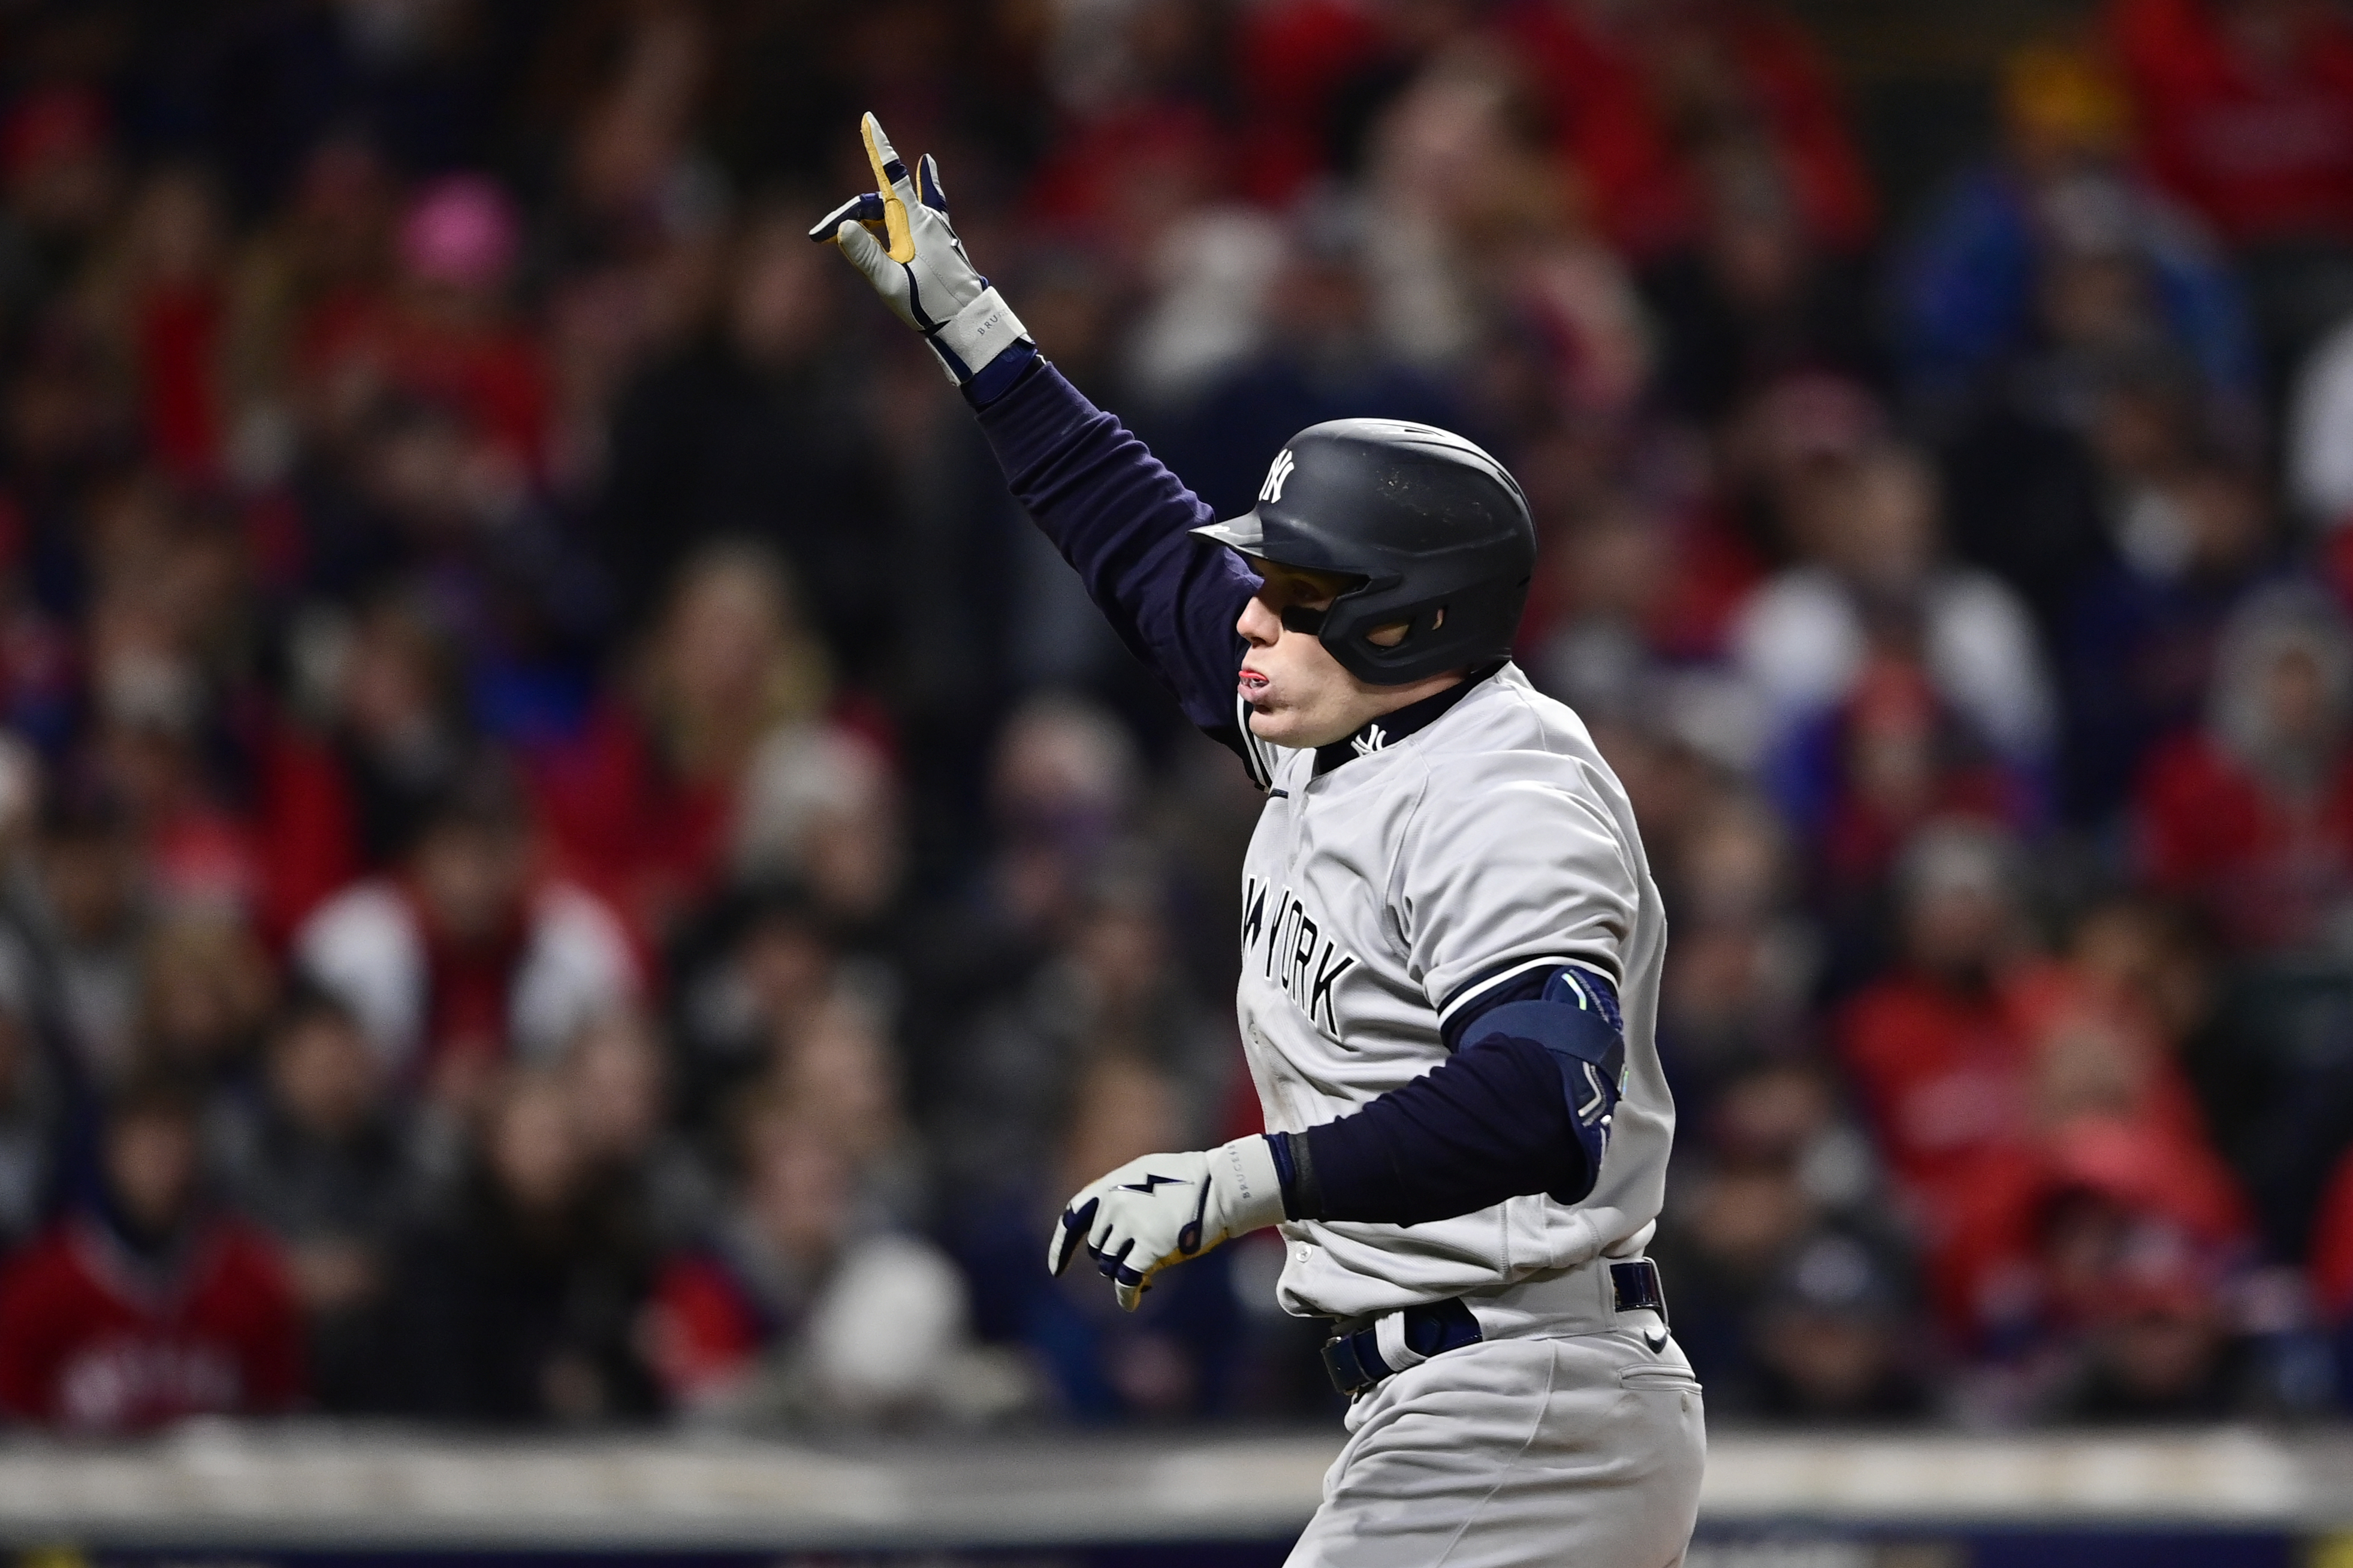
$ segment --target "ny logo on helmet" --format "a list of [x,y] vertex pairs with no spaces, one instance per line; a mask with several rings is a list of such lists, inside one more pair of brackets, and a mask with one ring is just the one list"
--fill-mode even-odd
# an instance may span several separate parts
[[1258,497],[1260,502],[1280,502],[1284,486],[1295,465],[1291,451],[1286,447],[1278,456],[1271,465]]

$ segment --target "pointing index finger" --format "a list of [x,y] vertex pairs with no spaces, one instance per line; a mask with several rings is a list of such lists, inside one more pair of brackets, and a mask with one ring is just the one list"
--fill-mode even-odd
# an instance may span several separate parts
[[889,253],[892,260],[903,263],[913,261],[915,253],[908,219],[907,205],[916,200],[905,164],[901,161],[875,115],[869,110],[861,119],[861,132],[877,184],[884,201],[884,218],[889,239]]

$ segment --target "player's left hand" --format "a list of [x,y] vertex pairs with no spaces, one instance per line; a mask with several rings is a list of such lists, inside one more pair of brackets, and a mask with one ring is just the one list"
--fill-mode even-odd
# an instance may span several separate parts
[[1082,1244],[1101,1272],[1113,1279],[1120,1306],[1133,1311],[1157,1270],[1285,1217],[1280,1181],[1268,1139],[1254,1134],[1208,1151],[1151,1155],[1128,1163],[1081,1190],[1070,1201],[1049,1243],[1050,1269],[1059,1277]]

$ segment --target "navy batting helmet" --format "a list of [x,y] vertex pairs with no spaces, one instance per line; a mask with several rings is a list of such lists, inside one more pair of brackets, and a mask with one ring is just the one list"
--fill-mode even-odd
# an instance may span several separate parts
[[[1358,579],[1324,612],[1287,610],[1286,627],[1315,633],[1342,666],[1367,684],[1403,685],[1507,656],[1527,595],[1535,555],[1535,530],[1525,496],[1504,468],[1473,443],[1436,427],[1391,420],[1359,418],[1322,423],[1298,433],[1275,458],[1250,513],[1194,530],[1195,533],[1272,563]],[[1409,628],[1395,647],[1367,642],[1366,633],[1402,622]]]

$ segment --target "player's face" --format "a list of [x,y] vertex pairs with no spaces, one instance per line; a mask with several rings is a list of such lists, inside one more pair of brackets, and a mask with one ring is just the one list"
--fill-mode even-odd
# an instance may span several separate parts
[[[1250,728],[1261,738],[1286,747],[1315,747],[1345,739],[1374,719],[1454,682],[1451,674],[1406,687],[1368,685],[1348,672],[1314,634],[1286,629],[1281,618],[1285,608],[1326,609],[1350,584],[1347,579],[1253,559],[1250,563],[1263,580],[1258,593],[1245,606],[1236,626],[1249,645],[1239,675],[1239,689],[1251,709]],[[1367,633],[1367,640],[1385,647],[1402,639],[1408,628],[1401,623]]]

